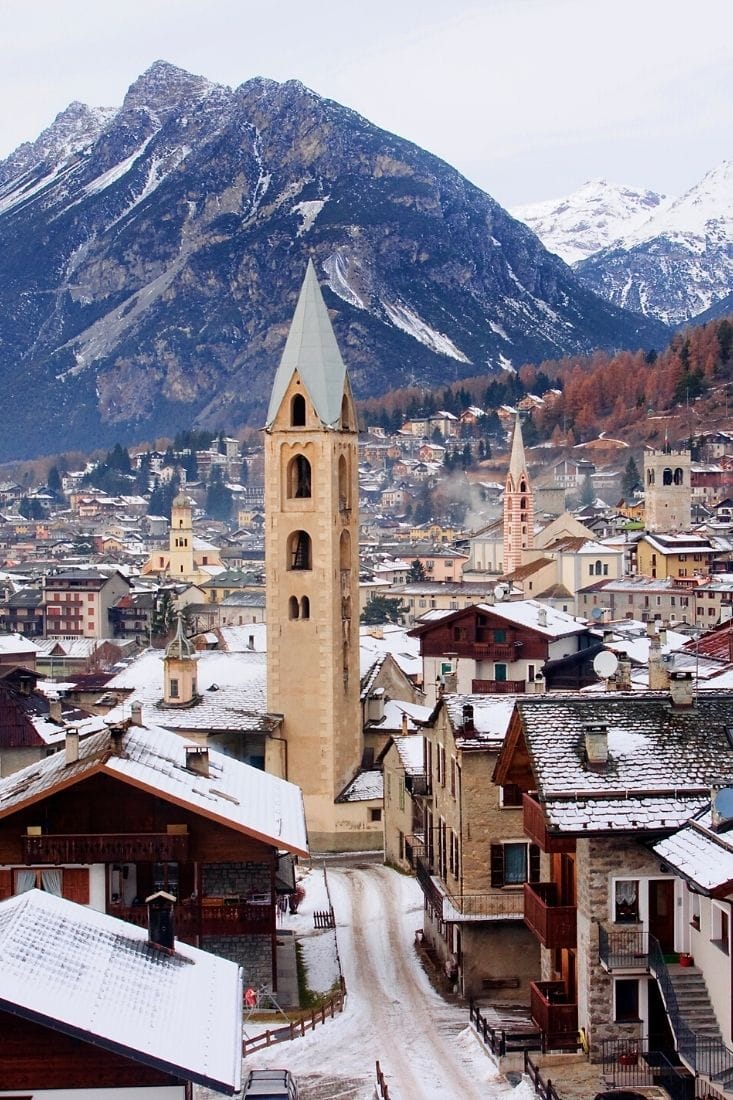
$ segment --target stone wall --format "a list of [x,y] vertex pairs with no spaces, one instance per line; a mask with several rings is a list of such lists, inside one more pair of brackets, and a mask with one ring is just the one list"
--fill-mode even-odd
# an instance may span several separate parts
[[243,968],[245,988],[265,986],[268,990],[272,989],[273,960],[272,955],[272,940],[269,935],[256,936],[202,937],[200,946],[204,950],[237,963]]
[[270,896],[272,888],[270,866],[261,863],[249,862],[240,863],[213,863],[203,865],[201,875],[203,897],[234,897],[247,898],[254,894],[266,894]]

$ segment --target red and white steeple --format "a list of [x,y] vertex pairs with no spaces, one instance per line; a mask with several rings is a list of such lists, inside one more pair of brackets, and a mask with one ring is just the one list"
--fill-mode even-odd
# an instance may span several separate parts
[[523,563],[523,551],[533,547],[534,517],[534,499],[526,464],[520,418],[516,416],[509,467],[505,486],[503,523],[504,545],[503,568],[506,575],[513,572]]

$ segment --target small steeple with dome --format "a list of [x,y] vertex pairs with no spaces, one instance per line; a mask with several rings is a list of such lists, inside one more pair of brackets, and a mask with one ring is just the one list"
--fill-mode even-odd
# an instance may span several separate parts
[[164,661],[164,704],[170,706],[188,706],[195,702],[197,695],[196,671],[197,667],[196,652],[194,645],[185,635],[183,627],[183,615],[179,611],[176,634],[166,647]]

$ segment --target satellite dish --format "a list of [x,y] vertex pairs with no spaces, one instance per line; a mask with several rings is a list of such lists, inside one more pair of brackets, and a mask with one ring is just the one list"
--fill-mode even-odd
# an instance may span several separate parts
[[591,618],[595,621],[599,621],[603,616],[603,609],[597,606],[592,609],[591,614]]
[[611,650],[602,650],[593,658],[593,668],[598,677],[606,680],[613,676],[617,670],[619,661],[617,657]]
[[511,590],[511,586],[507,584],[498,584],[495,588],[493,593],[496,600],[501,601],[508,597]]

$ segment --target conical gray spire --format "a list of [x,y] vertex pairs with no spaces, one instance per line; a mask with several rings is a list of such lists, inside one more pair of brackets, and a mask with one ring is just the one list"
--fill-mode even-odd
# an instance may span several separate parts
[[509,467],[509,473],[516,487],[521,476],[526,470],[526,465],[521,426],[519,414],[516,416]]
[[271,426],[277,414],[294,372],[297,371],[318,416],[324,426],[336,428],[340,425],[342,401],[346,385],[346,371],[321,292],[313,264],[310,258],[280,364],[275,377],[267,416],[266,429]]

